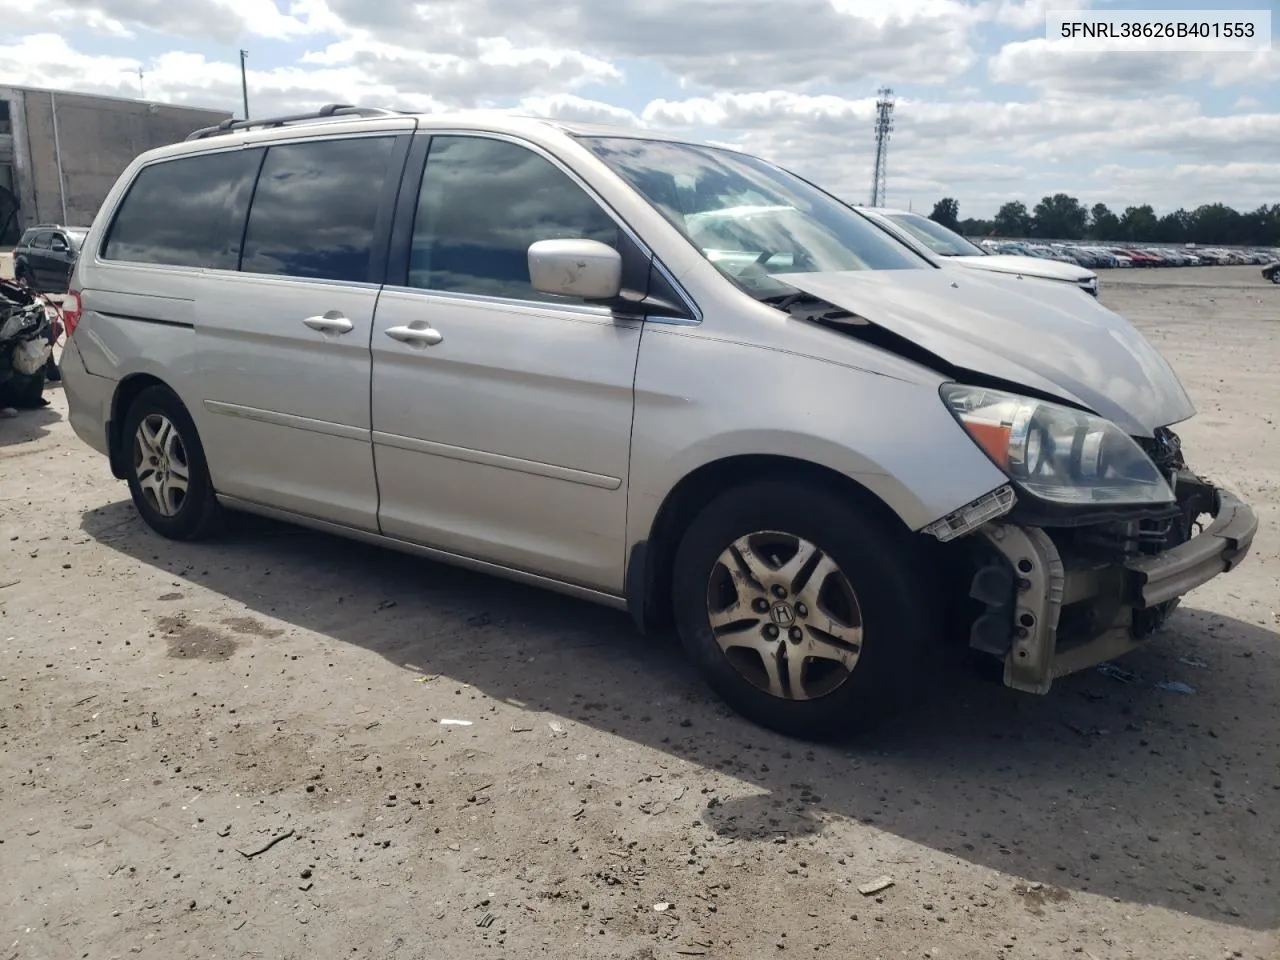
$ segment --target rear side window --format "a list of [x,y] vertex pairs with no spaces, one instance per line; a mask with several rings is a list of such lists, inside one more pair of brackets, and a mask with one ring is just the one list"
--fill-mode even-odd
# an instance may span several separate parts
[[271,147],[264,162],[250,213],[241,268],[243,272],[353,282],[368,281],[375,225],[395,138],[384,136],[285,144]]
[[109,230],[102,254],[106,260],[234,270],[238,265],[241,239],[253,185],[262,154],[262,150],[242,150],[179,158],[146,166],[131,186]]

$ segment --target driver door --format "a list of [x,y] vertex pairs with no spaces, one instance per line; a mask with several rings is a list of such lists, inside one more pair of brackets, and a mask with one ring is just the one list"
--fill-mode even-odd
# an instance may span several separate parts
[[[529,281],[528,247],[544,239],[591,238],[619,247],[628,243],[610,214],[556,162],[527,146],[507,139],[473,134],[432,137],[406,180],[395,231],[399,244],[373,321],[373,435],[382,533],[445,551],[615,594],[622,592],[634,379],[643,322],[617,318],[605,307],[536,292]],[[635,267],[640,251],[623,252]]]

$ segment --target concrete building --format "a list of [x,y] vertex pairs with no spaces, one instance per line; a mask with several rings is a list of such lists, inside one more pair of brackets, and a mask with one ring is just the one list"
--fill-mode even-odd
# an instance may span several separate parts
[[231,116],[230,112],[62,91],[0,85],[0,245],[14,245],[26,227],[38,223],[59,223],[70,226],[88,226],[119,174],[140,152],[180,140],[198,128],[213,125]]

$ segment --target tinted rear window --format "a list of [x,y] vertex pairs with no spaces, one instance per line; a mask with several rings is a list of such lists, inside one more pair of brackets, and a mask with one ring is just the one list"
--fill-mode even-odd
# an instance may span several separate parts
[[235,270],[238,266],[241,239],[255,176],[262,156],[261,150],[238,150],[163,161],[144,168],[131,186],[110,228],[103,249],[103,257],[109,260]]
[[395,139],[392,135],[288,144],[270,147],[255,191],[241,267],[244,272],[357,282],[368,280],[374,228]]

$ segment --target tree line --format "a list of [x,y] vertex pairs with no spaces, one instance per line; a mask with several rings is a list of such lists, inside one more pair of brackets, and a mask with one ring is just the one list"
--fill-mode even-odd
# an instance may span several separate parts
[[959,218],[959,203],[953,198],[943,198],[934,207],[930,219],[967,236],[997,236],[1015,238],[1039,238],[1056,240],[1146,243],[1196,243],[1204,245],[1280,246],[1280,205],[1262,205],[1255,211],[1242,213],[1222,203],[1207,204],[1190,211],[1183,209],[1157,217],[1151,205],[1129,206],[1119,216],[1101,202],[1088,209],[1076,198],[1063,193],[1045,197],[1029,212],[1024,202],[1012,201],[1002,205],[993,220]]

